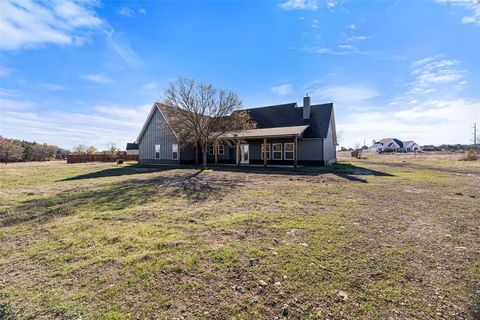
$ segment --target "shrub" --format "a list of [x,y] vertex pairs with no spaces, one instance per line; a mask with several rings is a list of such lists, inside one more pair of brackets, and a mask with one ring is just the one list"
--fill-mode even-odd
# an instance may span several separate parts
[[465,152],[461,158],[458,160],[463,161],[474,161],[480,159],[480,155],[479,151],[475,150],[470,150],[466,152]]

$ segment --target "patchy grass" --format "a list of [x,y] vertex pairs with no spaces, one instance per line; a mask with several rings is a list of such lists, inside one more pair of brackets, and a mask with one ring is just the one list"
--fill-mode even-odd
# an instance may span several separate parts
[[331,168],[279,169],[220,167],[205,171],[194,168],[153,167],[131,165],[46,163],[10,164],[0,168],[0,318],[117,319],[157,318],[222,319],[272,318],[353,319],[387,318],[396,319],[474,319],[479,316],[480,264],[480,167],[478,163],[426,158],[368,156],[361,160],[346,160]]

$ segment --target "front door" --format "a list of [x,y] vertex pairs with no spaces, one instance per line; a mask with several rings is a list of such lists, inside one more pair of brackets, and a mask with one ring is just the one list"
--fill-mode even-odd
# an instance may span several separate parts
[[248,164],[249,162],[249,145],[247,144],[241,144],[240,147],[241,152],[240,163],[243,164]]

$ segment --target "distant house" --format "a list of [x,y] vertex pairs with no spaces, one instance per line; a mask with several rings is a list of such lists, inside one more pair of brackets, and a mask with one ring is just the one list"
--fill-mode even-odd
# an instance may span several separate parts
[[[216,158],[218,163],[233,164],[323,165],[327,165],[336,162],[336,148],[337,144],[333,103],[311,105],[310,97],[306,96],[303,100],[303,106],[299,107],[296,102],[285,104],[249,109],[245,109],[256,124],[256,129],[248,130],[224,135],[218,147],[213,145],[209,146],[207,156],[208,162],[214,162]],[[189,163],[198,163],[202,158],[201,149],[189,144],[181,146],[174,129],[169,124],[169,117],[175,113],[175,107],[155,102],[136,141],[138,145],[140,163],[178,164]]]
[[415,142],[413,141],[403,141],[404,149],[407,152],[422,151],[422,147]]
[[129,155],[138,155],[139,153],[139,145],[136,143],[127,143],[126,150],[126,154]]
[[421,147],[413,141],[402,141],[398,139],[394,138],[385,138],[379,141],[372,140],[372,145],[368,148],[368,152],[382,152],[389,151],[402,152],[406,152],[421,151]]

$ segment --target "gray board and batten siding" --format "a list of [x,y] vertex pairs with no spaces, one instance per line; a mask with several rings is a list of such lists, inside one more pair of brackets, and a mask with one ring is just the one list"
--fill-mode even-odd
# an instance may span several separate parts
[[[139,162],[152,162],[169,164],[179,164],[181,155],[179,151],[178,160],[172,160],[172,144],[178,144],[178,140],[159,109],[155,106],[153,110],[153,114],[144,129],[139,138]],[[158,160],[156,156],[155,146],[160,144],[160,156]]]

